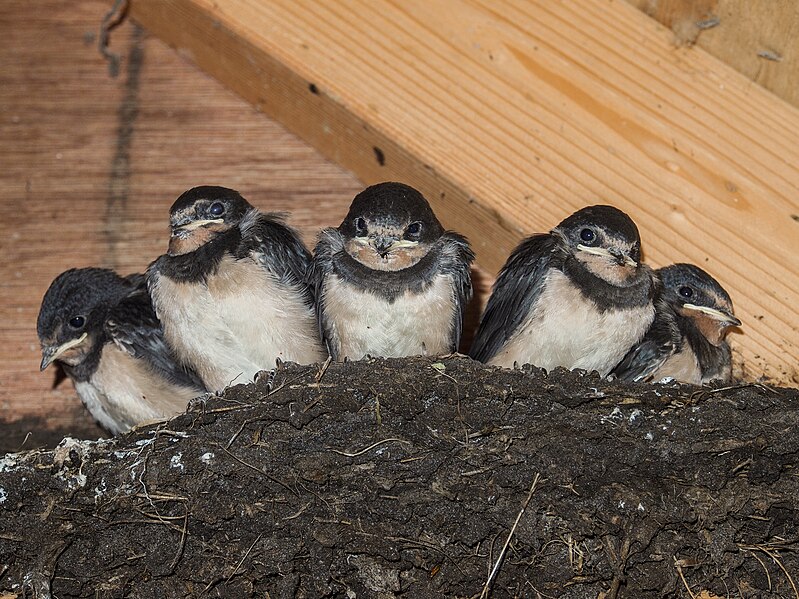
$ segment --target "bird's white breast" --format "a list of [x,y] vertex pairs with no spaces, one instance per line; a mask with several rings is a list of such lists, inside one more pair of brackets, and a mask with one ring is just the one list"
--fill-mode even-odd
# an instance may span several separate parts
[[193,367],[210,389],[222,389],[231,384],[249,382],[258,371],[275,368],[276,359],[307,364],[319,361],[324,358],[313,311],[303,301],[301,290],[281,283],[250,258],[237,260],[225,255],[214,274],[209,275],[206,284],[177,282],[157,273],[151,289],[157,314],[162,323],[167,341],[174,349],[179,358]]
[[668,357],[660,367],[651,375],[650,380],[657,381],[670,377],[680,381],[692,384],[699,385],[710,381],[703,381],[700,366],[696,355],[688,343],[686,341],[680,351]]
[[455,306],[451,276],[438,276],[428,288],[418,294],[407,291],[391,302],[380,296],[352,285],[335,275],[329,275],[326,279],[323,292],[324,313],[333,337],[340,344],[339,359],[346,357],[356,360],[366,355],[386,357],[399,357],[417,355],[436,355],[451,352],[450,343]]
[[106,344],[103,348],[98,368],[89,381],[75,382],[76,391],[91,414],[102,426],[114,434],[127,431],[134,426],[148,422],[166,419],[184,412],[189,401],[198,394],[192,389],[171,383],[152,371],[144,361],[134,358],[113,344]]
[[595,304],[586,298],[564,273],[554,269],[547,275],[541,294],[526,319],[504,347],[489,363],[512,368],[514,361],[520,365],[529,363],[550,370],[559,366],[569,369],[581,368],[590,371],[596,370],[603,376],[607,375],[620,361],[631,347],[641,339],[654,319],[654,309],[652,305],[600,311]]

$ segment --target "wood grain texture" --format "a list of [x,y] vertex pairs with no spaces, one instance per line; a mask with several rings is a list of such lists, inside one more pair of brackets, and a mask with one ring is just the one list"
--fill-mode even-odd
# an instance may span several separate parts
[[766,2],[753,2],[749,0],[627,0],[674,31],[676,44],[696,44],[751,79],[795,106],[799,106],[799,6],[795,0],[770,0]]
[[713,273],[731,293],[745,327],[731,339],[744,377],[765,377],[788,384],[799,384],[799,317],[796,308],[799,297],[799,112],[700,49],[675,48],[670,33],[627,3],[602,0],[569,3],[475,0],[314,2],[310,0],[132,0],[132,16],[226,84],[368,182],[396,177],[419,187],[432,199],[446,225],[465,232],[476,246],[479,263],[495,273],[522,234],[549,229],[572,211],[587,204],[609,201],[631,214],[640,226],[647,260],[656,266],[678,261],[692,261]]
[[[107,66],[96,49],[96,32],[108,6],[102,1],[73,2],[6,0],[0,4],[0,115],[0,191],[4,208],[0,234],[3,259],[0,269],[0,365],[0,449],[18,446],[26,427],[36,431],[32,443],[49,439],[44,428],[80,436],[100,434],[80,404],[68,380],[53,388],[54,371],[38,372],[40,356],[35,324],[40,302],[53,277],[68,268],[95,265],[115,268],[124,273],[139,271],[166,249],[168,209],[179,193],[192,186],[211,182],[236,188],[262,209],[291,212],[289,222],[300,229],[307,243],[313,243],[318,228],[339,223],[362,184],[277,123],[267,119],[161,42],[128,22],[113,33],[111,50],[122,55],[122,71],[117,79],[109,78]],[[2,425],[11,421],[21,422],[13,427]]]

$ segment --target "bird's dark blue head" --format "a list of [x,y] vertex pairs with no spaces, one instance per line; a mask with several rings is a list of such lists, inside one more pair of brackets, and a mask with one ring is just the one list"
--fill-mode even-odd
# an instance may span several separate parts
[[56,277],[45,294],[38,317],[37,330],[42,350],[41,370],[57,359],[73,367],[82,362],[98,343],[103,343],[102,333],[107,311],[135,289],[135,284],[110,270],[98,268],[70,269]]
[[195,250],[217,236],[240,224],[245,216],[253,207],[236,191],[228,188],[216,186],[199,186],[186,191],[175,201],[170,210],[170,223],[171,235],[169,247],[170,255],[185,254]]
[[591,273],[614,285],[623,286],[641,271],[641,246],[638,228],[628,215],[615,207],[606,205],[596,205],[581,209],[565,219],[553,230],[553,234],[559,235],[567,245],[571,254]]
[[656,273],[662,283],[663,297],[677,313],[694,321],[698,328],[707,339],[716,345],[720,343],[728,329],[741,324],[740,320],[735,317],[731,298],[724,288],[712,276],[702,269],[692,264],[680,263],[659,269]]
[[400,270],[414,265],[426,255],[432,245],[445,232],[426,199],[419,191],[405,184],[393,182],[385,182],[368,187],[354,198],[347,215],[337,230],[345,237],[347,253],[369,268],[381,270]]

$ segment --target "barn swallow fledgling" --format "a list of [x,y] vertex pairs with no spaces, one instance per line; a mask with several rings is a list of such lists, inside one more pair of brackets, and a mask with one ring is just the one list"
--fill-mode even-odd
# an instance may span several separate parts
[[192,367],[210,390],[218,391],[236,382],[250,382],[257,372],[274,368],[277,359],[305,364],[325,359],[318,332],[311,294],[303,279],[311,256],[295,231],[285,225],[277,215],[261,213],[234,190],[215,186],[201,186],[188,190],[177,199],[170,211],[171,236],[168,251],[150,265],[147,276],[155,310],[164,328],[165,336],[180,361]]
[[657,303],[657,314],[652,326],[640,343],[630,350],[613,372],[619,379],[637,381],[657,381],[668,377],[684,382],[699,385],[715,380],[730,382],[732,377],[731,350],[725,339],[726,331],[742,323],[734,315],[732,302],[728,294],[715,279],[699,267],[689,264],[676,264],[655,271],[663,284]]
[[637,227],[625,213],[613,207],[600,205],[583,208],[567,218],[548,234],[538,234],[524,240],[513,252],[498,276],[478,329],[470,354],[473,358],[490,364],[508,367],[530,363],[548,370],[559,366],[569,369],[597,370],[604,377],[646,332],[654,318],[654,281],[651,269],[640,262],[640,240]]
[[55,361],[60,362],[73,382],[79,396],[93,417],[112,434],[118,434],[146,421],[163,420],[184,412],[190,400],[205,392],[197,376],[177,365],[164,339],[162,330],[153,310],[142,274],[123,278],[110,270],[98,268],[69,269],[54,279],[44,297],[38,318],[37,329],[42,348],[42,370]]
[[461,335],[464,311],[472,293],[470,265],[474,257],[467,240],[456,233],[445,231],[422,194],[411,187],[400,183],[386,182],[366,188],[354,198],[348,214],[338,228],[330,228],[321,232],[308,278],[314,293],[321,333],[333,360],[359,359],[365,356],[398,357],[417,355],[438,355],[456,351]]

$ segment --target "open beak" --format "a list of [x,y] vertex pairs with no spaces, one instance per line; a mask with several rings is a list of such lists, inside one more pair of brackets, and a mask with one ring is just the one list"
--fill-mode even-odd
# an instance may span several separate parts
[[194,220],[184,219],[171,226],[173,235],[179,231],[191,231],[210,224],[219,224],[225,221],[222,219],[206,219]]
[[691,304],[684,304],[683,308],[700,312],[706,314],[724,326],[739,326],[742,324],[739,319],[723,311],[708,307]]
[[615,261],[621,265],[626,265],[636,269],[638,263],[628,256],[620,252],[612,252],[603,248],[586,246],[582,244],[578,244],[576,249],[590,254],[604,257],[610,260]]
[[84,342],[87,337],[87,333],[84,332],[79,338],[71,340],[59,346],[49,346],[42,349],[42,360],[40,366],[40,371],[44,370],[54,361],[70,349],[78,346]]

